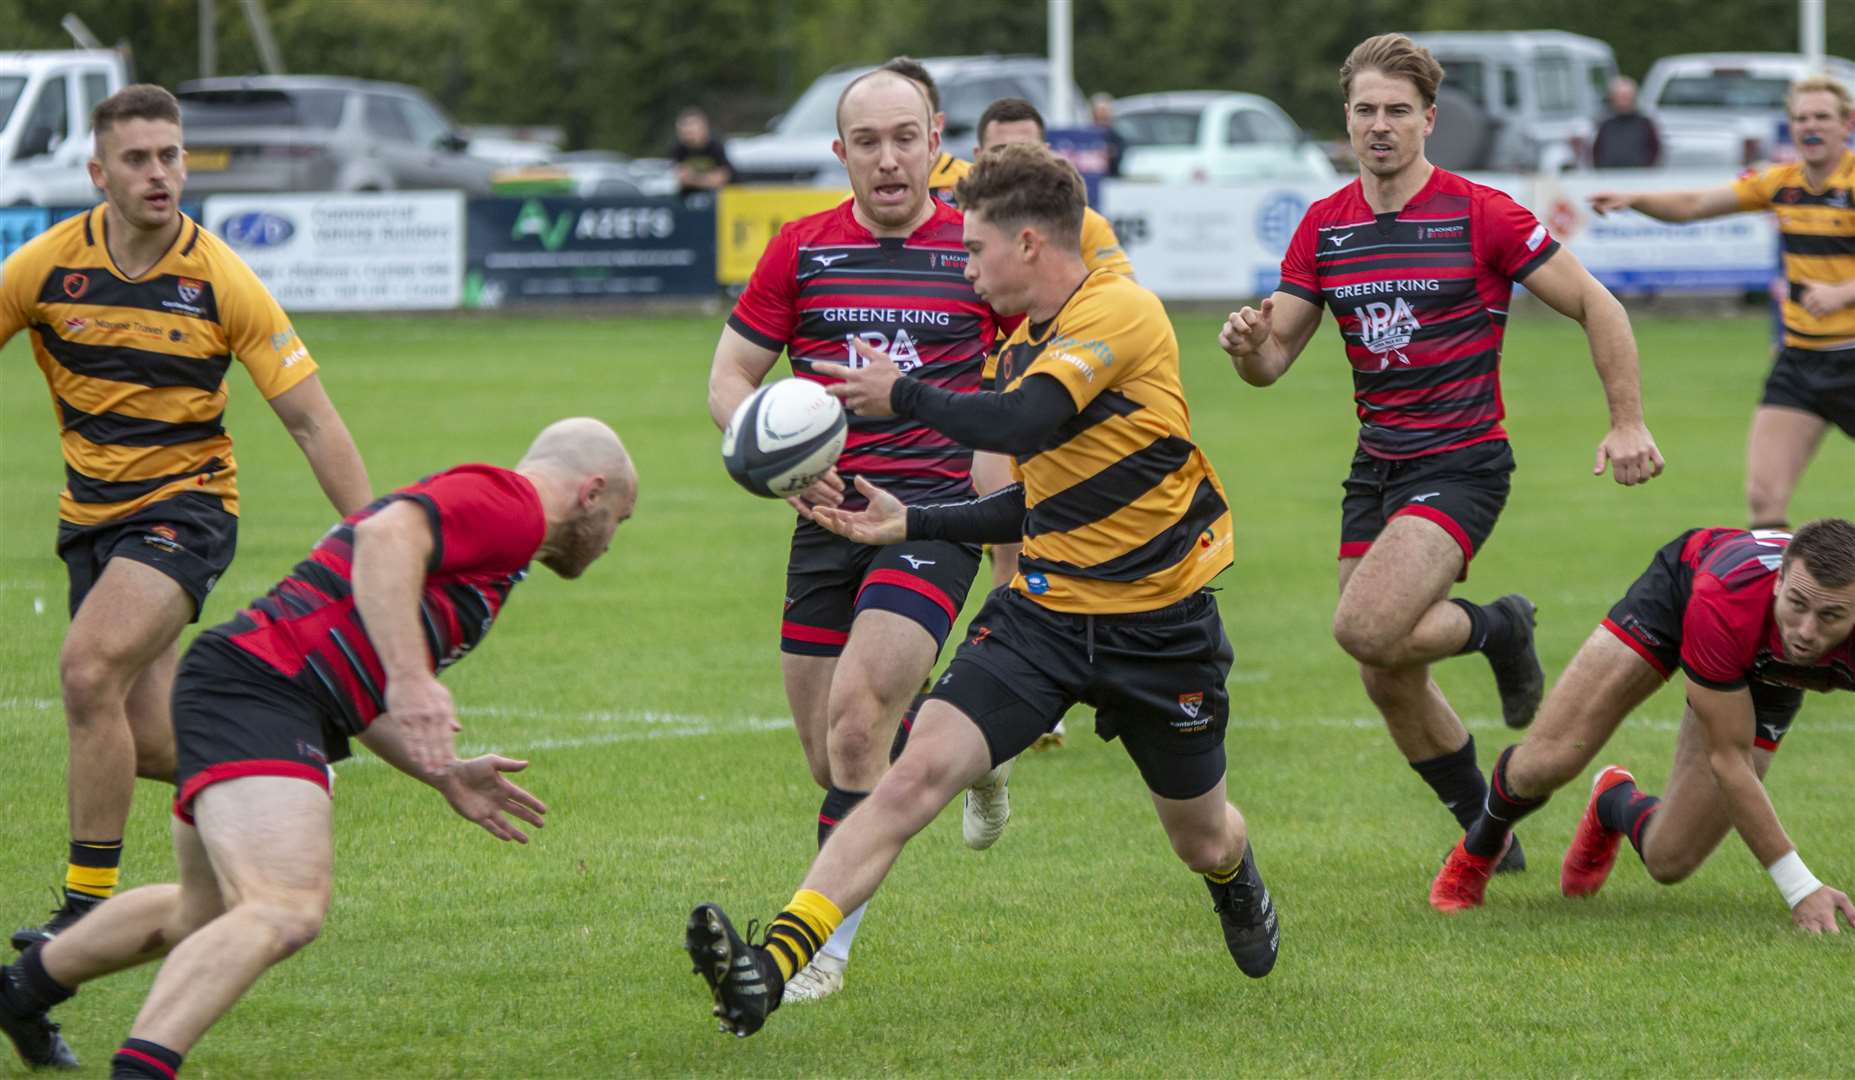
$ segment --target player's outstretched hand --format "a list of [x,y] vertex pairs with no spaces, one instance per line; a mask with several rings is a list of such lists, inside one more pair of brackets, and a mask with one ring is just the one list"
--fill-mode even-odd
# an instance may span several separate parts
[[1608,463],[1617,484],[1627,486],[1644,483],[1661,474],[1665,461],[1646,426],[1637,424],[1611,429],[1597,449],[1593,475],[1601,477]]
[[1630,209],[1631,205],[1631,197],[1628,193],[1614,192],[1597,192],[1588,197],[1589,204],[1595,212],[1602,216],[1614,211]]
[[855,513],[836,508],[815,508],[811,514],[812,520],[832,532],[858,543],[875,546],[901,542],[907,539],[906,530],[907,520],[906,507],[899,499],[858,476],[855,481],[856,489],[869,501],[866,508]]
[[389,678],[386,696],[386,713],[401,731],[407,754],[415,768],[427,779],[436,779],[455,758],[455,733],[461,729],[450,692],[431,674],[414,673]]
[[876,349],[859,337],[852,336],[851,343],[865,365],[860,367],[827,363],[814,363],[813,370],[819,374],[844,380],[826,388],[829,393],[841,400],[846,408],[861,417],[884,418],[894,416],[890,403],[891,388],[903,375],[887,354]]
[[1219,346],[1234,360],[1254,355],[1270,337],[1274,304],[1272,297],[1263,299],[1260,309],[1247,306],[1230,314],[1219,335]]
[[475,758],[453,763],[440,789],[458,815],[479,825],[500,840],[528,843],[528,837],[518,826],[503,816],[510,815],[537,828],[543,827],[547,806],[529,792],[508,780],[503,774],[522,771],[529,763],[489,753]]
[[790,497],[786,500],[802,518],[815,520],[814,509],[819,507],[832,508],[839,506],[844,498],[844,482],[833,467],[797,496]]
[[1828,886],[1822,886],[1799,902],[1791,911],[1792,921],[1797,928],[1813,934],[1830,933],[1839,935],[1840,929],[1837,924],[1837,913],[1855,928],[1855,905],[1845,893]]

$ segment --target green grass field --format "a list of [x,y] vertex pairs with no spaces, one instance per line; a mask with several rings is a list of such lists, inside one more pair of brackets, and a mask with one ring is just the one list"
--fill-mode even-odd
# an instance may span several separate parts
[[[1170,855],[1132,763],[1073,715],[1069,747],[1024,761],[1013,778],[1014,820],[995,849],[966,851],[954,808],[915,841],[871,907],[844,993],[826,1004],[783,1011],[751,1041],[719,1036],[679,942],[691,904],[714,898],[743,920],[779,910],[812,857],[818,795],[804,767],[776,674],[776,633],[789,512],[740,493],[721,472],[702,394],[719,317],[589,319],[433,316],[298,321],[381,489],[464,460],[512,463],[544,421],[589,412],[614,423],[639,461],[643,494],[606,560],[573,584],[536,570],[484,647],[449,674],[470,747],[527,756],[551,823],[528,848],[500,844],[451,814],[438,795],[364,755],[339,769],[335,903],[321,940],[268,975],[189,1057],[187,1076],[1074,1075],[1714,1076],[1855,1074],[1855,936],[1814,940],[1793,933],[1777,891],[1734,837],[1696,877],[1673,889],[1653,885],[1629,852],[1601,897],[1574,904],[1557,895],[1557,862],[1585,799],[1579,783],[1522,828],[1534,869],[1496,882],[1483,912],[1443,919],[1424,903],[1429,879],[1457,829],[1393,748],[1330,633],[1339,486],[1354,440],[1348,377],[1329,324],[1288,379],[1267,392],[1241,385],[1215,345],[1216,319],[1178,318],[1196,430],[1238,506],[1238,563],[1218,584],[1236,655],[1229,779],[1284,917],[1283,956],[1273,976],[1251,983],[1232,967],[1202,886]],[[1670,467],[1649,487],[1627,491],[1589,473],[1605,420],[1601,394],[1576,326],[1535,314],[1510,327],[1505,394],[1520,467],[1506,514],[1463,592],[1479,600],[1520,589],[1539,602],[1542,659],[1553,676],[1659,546],[1683,527],[1741,521],[1744,434],[1766,365],[1764,320],[1637,318],[1649,420]],[[63,869],[65,741],[56,674],[66,579],[52,551],[60,470],[55,426],[24,340],[0,356],[0,748],[0,930],[42,919]],[[207,607],[217,623],[287,570],[332,518],[299,454],[241,374],[234,374],[230,425],[238,439],[245,521],[238,559]],[[1778,811],[1818,877],[1855,887],[1855,701],[1811,698],[1770,778]],[[91,1075],[102,1076],[152,977],[152,967],[94,983],[56,1014]],[[1627,762],[1651,791],[1665,782],[1681,700],[1668,689],[1626,724],[1600,759]],[[167,787],[144,783],[127,836],[126,886],[168,879]],[[1795,501],[1794,519],[1855,512],[1855,444],[1833,433]],[[1507,738],[1484,661],[1447,662],[1437,676],[1480,740],[1484,767]]]

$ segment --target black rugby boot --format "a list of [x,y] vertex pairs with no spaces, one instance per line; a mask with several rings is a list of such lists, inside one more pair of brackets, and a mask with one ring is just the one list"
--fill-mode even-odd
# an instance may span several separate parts
[[685,948],[694,964],[694,972],[704,976],[716,1003],[712,1013],[719,1018],[722,1030],[743,1038],[758,1031],[779,1003],[782,987],[776,965],[763,949],[755,948],[735,931],[724,912],[716,904],[704,903],[693,909],[686,926]]
[[21,1060],[30,1068],[76,1069],[80,1065],[74,1053],[61,1037],[59,1025],[49,1019],[47,1011],[42,1009],[29,1012],[16,1007],[15,1002],[25,995],[24,988],[17,985],[24,976],[15,966],[0,966],[0,1029],[11,1042]]
[[1542,700],[1544,689],[1544,675],[1535,644],[1536,605],[1520,594],[1508,594],[1487,606],[1505,610],[1513,630],[1511,637],[1498,648],[1488,647],[1483,650],[1493,671],[1502,706],[1504,724],[1512,729],[1523,729],[1530,724]]
[[1255,865],[1252,848],[1247,850],[1236,875],[1230,882],[1222,885],[1205,879],[1222,925],[1228,949],[1240,970],[1250,978],[1261,978],[1272,970],[1278,955],[1280,935],[1280,921],[1269,891],[1262,881]]
[[48,942],[103,902],[102,898],[94,898],[66,891],[61,907],[54,910],[51,916],[43,925],[21,928],[13,932],[10,940],[14,950],[23,952],[35,944]]

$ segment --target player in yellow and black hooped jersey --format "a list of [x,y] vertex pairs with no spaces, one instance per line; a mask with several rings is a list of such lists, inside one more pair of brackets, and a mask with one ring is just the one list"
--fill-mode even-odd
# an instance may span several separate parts
[[957,393],[904,377],[885,354],[859,344],[866,366],[818,365],[821,373],[844,381],[828,388],[858,415],[909,417],[979,450],[1013,455],[1021,482],[989,495],[953,504],[907,506],[859,476],[862,510],[814,507],[813,520],[858,544],[940,539],[1025,543],[1023,568],[1010,587],[992,593],[920,713],[908,747],[855,812],[837,826],[790,903],[770,922],[761,946],[742,939],[718,905],[700,904],[685,923],[687,949],[715,997],[724,1028],[742,1036],[758,1030],[781,998],[785,980],[802,970],[848,912],[869,900],[903,847],[960,791],[1027,748],[1077,701],[1094,706],[1101,735],[1120,739],[1150,789],[1174,851],[1206,879],[1230,954],[1244,974],[1260,978],[1275,966],[1280,921],[1256,867],[1245,819],[1227,800],[1223,738],[1230,708],[1225,684],[1233,654],[1207,583],[1232,562],[1231,516],[1218,478],[1193,439],[1180,381],[1177,343],[1160,300],[1126,277],[1085,268],[1078,249],[1085,199],[1082,179],[1066,161],[1040,145],[1018,144],[985,155],[959,187],[969,281],[999,313],[1027,316],[1004,348],[1005,390]]
[[61,436],[66,485],[59,506],[58,552],[67,565],[71,616],[60,665],[70,736],[71,851],[63,907],[49,923],[13,934],[16,948],[48,939],[112,892],[118,881],[121,842],[136,775],[169,779],[175,763],[167,693],[177,661],[175,642],[233,559],[239,510],[232,442],[225,429],[226,372],[236,360],[298,441],[324,491],[343,516],[366,505],[372,496],[359,454],[316,375],[316,364],[265,286],[225,243],[178,210],[187,176],[177,102],[162,88],[138,84],[99,103],[93,118],[96,146],[89,173],[106,200],[86,214],[64,221],[11,255],[0,272],[0,344],[27,330]]
[[1775,213],[1781,237],[1786,293],[1782,306],[1783,337],[1754,417],[1748,447],[1746,489],[1752,528],[1787,528],[1790,496],[1830,425],[1855,439],[1855,148],[1855,100],[1847,86],[1820,75],[1793,84],[1788,97],[1788,113],[1797,160],[1744,175],[1725,187],[1683,192],[1599,192],[1590,201],[1599,213],[1628,208],[1664,221],[1681,222],[1765,209]]

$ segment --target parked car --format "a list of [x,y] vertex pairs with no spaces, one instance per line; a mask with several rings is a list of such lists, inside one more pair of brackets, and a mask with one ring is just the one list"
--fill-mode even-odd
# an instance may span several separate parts
[[[1645,111],[1656,121],[1663,148],[1663,164],[1675,167],[1744,167],[1773,157],[1779,122],[1785,119],[1789,86],[1812,72],[1803,55],[1775,53],[1710,53],[1667,56],[1654,63],[1645,79],[1640,97]],[[1855,85],[1855,61],[1826,56],[1822,71],[1849,85]]]
[[1587,163],[1598,120],[1603,114],[1607,86],[1618,71],[1613,51],[1604,41],[1561,31],[1515,31],[1511,32],[1437,32],[1409,34],[1412,40],[1430,50],[1445,69],[1444,85],[1462,94],[1489,118],[1486,125],[1446,127],[1440,120],[1434,138],[1448,145],[1450,160],[1469,163],[1460,167],[1498,170],[1555,172]]
[[96,104],[128,83],[127,66],[121,55],[109,49],[0,53],[0,205],[91,205],[99,196],[88,176],[87,163],[94,149],[89,117]]
[[1256,180],[1331,180],[1337,175],[1325,151],[1315,143],[1271,100],[1254,94],[1213,91],[1146,93],[1114,101],[1114,129],[1125,139],[1121,168],[1122,179],[1173,182],[1226,182]]
[[466,142],[439,108],[415,88],[399,84],[323,76],[257,76],[195,80],[181,85],[178,91],[189,158],[189,193],[459,189],[471,194],[487,194],[495,162],[469,155]]
[[[836,105],[844,87],[874,66],[840,68],[819,77],[772,125],[766,134],[729,139],[725,148],[737,183],[780,183],[826,186],[849,186],[845,171],[832,152],[831,144],[836,135]],[[1087,124],[1086,101],[1079,89],[1072,88],[1072,114],[1059,118],[1049,113],[1049,62],[1041,56],[988,55],[982,56],[929,58],[921,61],[935,80],[947,118],[943,149],[961,158],[970,157],[976,141],[975,122],[988,104],[1002,97],[1022,97],[1034,103],[1052,127]]]

